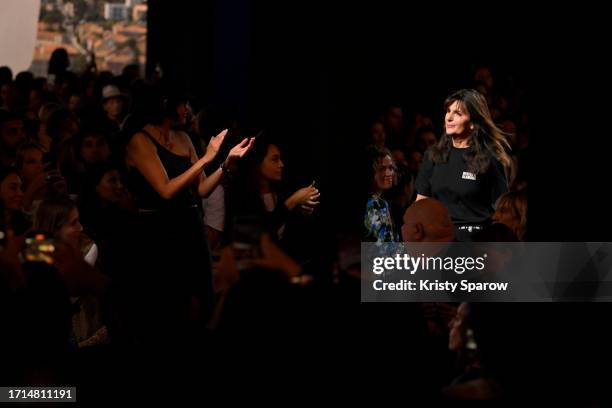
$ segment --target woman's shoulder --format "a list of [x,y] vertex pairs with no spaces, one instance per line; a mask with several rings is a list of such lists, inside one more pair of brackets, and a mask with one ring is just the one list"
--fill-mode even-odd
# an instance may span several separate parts
[[152,144],[150,137],[146,134],[144,130],[139,130],[135,132],[134,132],[130,138],[128,145],[140,144],[146,142],[149,144]]
[[143,151],[141,150],[149,151],[153,151],[156,147],[153,141],[149,135],[143,130],[139,130],[134,133],[131,137],[127,144],[128,151],[130,150]]

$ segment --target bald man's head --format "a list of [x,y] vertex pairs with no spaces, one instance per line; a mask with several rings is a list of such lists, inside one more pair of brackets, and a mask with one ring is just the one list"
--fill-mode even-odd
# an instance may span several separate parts
[[454,238],[454,229],[447,209],[442,203],[434,199],[428,198],[414,202],[406,211],[403,218],[402,235],[403,240],[407,242],[451,242]]

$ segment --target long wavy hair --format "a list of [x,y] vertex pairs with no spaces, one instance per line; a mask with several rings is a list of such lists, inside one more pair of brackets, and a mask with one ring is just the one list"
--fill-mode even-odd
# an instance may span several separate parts
[[[487,172],[491,163],[491,157],[498,160],[504,165],[507,175],[512,165],[511,159],[508,154],[510,147],[505,133],[498,128],[492,120],[486,100],[480,93],[472,89],[462,89],[450,95],[444,102],[445,112],[452,103],[459,102],[464,105],[470,116],[470,122],[474,127],[469,137],[469,147],[465,152],[463,157],[467,164],[469,171],[475,174],[482,174]],[[447,163],[453,144],[452,137],[444,132],[439,141],[429,151],[430,157],[434,163]]]

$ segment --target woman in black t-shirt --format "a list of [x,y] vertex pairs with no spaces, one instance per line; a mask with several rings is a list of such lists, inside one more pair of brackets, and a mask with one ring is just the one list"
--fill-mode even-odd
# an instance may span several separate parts
[[496,126],[491,118],[485,98],[475,90],[466,89],[455,92],[445,100],[445,131],[440,140],[426,152],[416,183],[417,200],[432,197],[439,200],[448,208],[455,230],[457,241],[470,241],[472,234],[480,230],[489,223],[495,209],[495,204],[500,195],[508,190],[507,175],[511,162],[507,153],[509,145],[503,132]]

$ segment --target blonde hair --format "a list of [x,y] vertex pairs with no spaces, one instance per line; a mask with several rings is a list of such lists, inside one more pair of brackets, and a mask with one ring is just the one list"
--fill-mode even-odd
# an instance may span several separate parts
[[526,230],[527,218],[527,210],[528,206],[526,193],[513,191],[511,192],[506,192],[499,197],[496,207],[496,212],[503,210],[509,211],[512,215],[512,217],[515,221],[514,225],[510,227],[516,235],[519,240],[524,240]]

